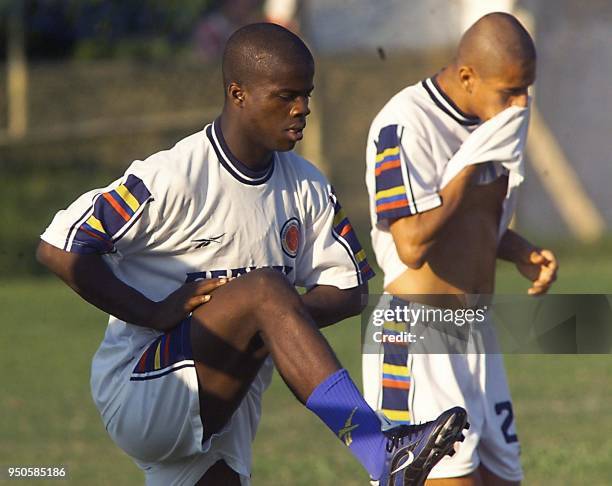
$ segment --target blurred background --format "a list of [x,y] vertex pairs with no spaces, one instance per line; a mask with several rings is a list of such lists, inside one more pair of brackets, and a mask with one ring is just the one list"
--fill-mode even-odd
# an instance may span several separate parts
[[[367,198],[363,181],[365,140],[371,120],[393,93],[434,73],[449,62],[461,33],[483,14],[496,9],[515,13],[535,38],[539,59],[527,156],[527,180],[523,186],[514,225],[534,241],[557,251],[562,265],[555,291],[569,293],[612,293],[612,142],[612,4],[607,0],[143,0],[0,0],[0,353],[0,464],[69,464],[73,484],[131,484],[143,481],[138,469],[107,439],[88,392],[89,362],[103,334],[105,317],[50,277],[33,259],[38,237],[55,213],[82,193],[116,179],[131,162],[168,147],[212,121],[220,111],[223,97],[219,60],[226,38],[242,24],[266,20],[283,24],[303,36],[315,54],[317,70],[310,122],[298,150],[322,169],[332,181],[365,247],[369,248]],[[612,430],[610,381],[605,378],[612,362],[607,356],[510,356],[507,360],[528,484],[610,484],[612,476],[612,440],[600,430]],[[264,418],[255,448],[254,484],[340,484],[368,484],[355,461],[294,401],[277,377],[266,397]],[[359,378],[359,319],[332,328],[327,334],[344,363]],[[509,265],[500,264],[497,288],[502,292],[524,292],[528,286]],[[374,281],[371,292],[380,292],[380,280]]]

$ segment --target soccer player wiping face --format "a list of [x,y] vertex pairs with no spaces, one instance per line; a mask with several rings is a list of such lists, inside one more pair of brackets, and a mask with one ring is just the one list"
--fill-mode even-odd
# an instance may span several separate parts
[[464,91],[462,100],[467,111],[483,120],[488,120],[509,106],[519,106],[526,107],[528,103],[528,87],[535,81],[536,61],[536,52],[532,39],[522,25],[513,16],[501,14],[492,14],[482,18],[466,31],[460,42],[457,55],[457,66],[459,81]]
[[242,136],[246,138],[245,143],[256,147],[263,152],[291,150],[302,137],[309,112],[309,98],[313,89],[314,61],[310,51],[298,37],[286,30],[272,24],[255,24],[239,30],[229,39],[223,57],[223,73],[225,92],[225,110],[230,110],[234,119],[241,125]]

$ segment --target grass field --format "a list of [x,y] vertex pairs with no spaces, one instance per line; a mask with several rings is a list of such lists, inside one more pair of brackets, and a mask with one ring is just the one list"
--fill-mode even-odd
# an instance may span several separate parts
[[[0,322],[2,329],[0,360],[3,393],[0,398],[0,465],[62,464],[69,466],[69,485],[125,485],[142,483],[142,474],[108,438],[90,397],[88,384],[90,360],[104,333],[104,315],[79,299],[60,283],[49,278],[0,282]],[[612,364],[611,356],[513,355],[506,359],[526,474],[525,485],[612,485],[612,383],[608,374]],[[274,381],[264,400],[264,416],[255,445],[253,480],[255,485],[364,485],[368,483],[359,465],[317,419],[297,403],[276,375]],[[563,261],[556,292],[612,292],[612,267],[604,252],[579,258],[568,256]],[[359,321],[353,318],[325,332],[340,358],[357,380],[360,376]],[[527,287],[508,264],[500,267],[498,289],[502,292],[520,292]]]

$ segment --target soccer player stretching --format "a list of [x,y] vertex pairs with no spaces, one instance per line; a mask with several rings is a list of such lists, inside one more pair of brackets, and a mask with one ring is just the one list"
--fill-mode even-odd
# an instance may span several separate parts
[[[201,131],[182,140],[172,148],[132,164],[123,177],[105,188],[85,193],[67,209],[59,212],[42,236],[37,257],[87,301],[112,315],[103,341],[93,360],[91,383],[93,396],[109,435],[145,472],[147,484],[224,485],[249,484],[251,467],[251,445],[260,416],[261,395],[269,383],[273,364],[299,401],[307,406],[343,441],[373,478],[395,472],[401,484],[416,484],[442,456],[452,451],[466,423],[466,412],[458,407],[444,412],[434,421],[415,427],[397,427],[383,434],[379,418],[366,403],[318,329],[361,312],[361,298],[372,272],[350,224],[322,173],[290,151],[303,135],[313,83],[314,60],[300,38],[275,24],[254,24],[238,30],[227,43],[223,59],[225,102],[221,116]],[[293,285],[310,289],[300,297]]]

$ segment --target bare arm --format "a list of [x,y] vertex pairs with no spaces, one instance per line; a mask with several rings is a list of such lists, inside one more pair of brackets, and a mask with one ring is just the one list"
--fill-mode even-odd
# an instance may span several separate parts
[[532,282],[532,286],[528,290],[528,294],[533,295],[538,295],[546,293],[557,277],[558,263],[553,252],[547,249],[543,249],[535,246],[520,235],[512,230],[508,229],[501,238],[497,254],[498,258],[515,263],[516,266],[520,273]]
[[362,294],[368,294],[368,286],[365,282],[363,285],[348,289],[339,289],[335,287],[326,285],[316,286],[302,296],[302,301],[312,317],[320,328],[326,327],[347,318],[358,314],[363,310],[364,306],[361,299]]
[[409,267],[417,269],[421,267],[426,260],[427,254],[434,244],[439,233],[456,212],[462,201],[472,176],[477,169],[478,165],[469,165],[457,174],[440,193],[443,205],[428,211],[397,219],[390,223],[390,230],[393,237],[398,254],[403,263]]
[[36,253],[37,259],[59,277],[85,300],[101,310],[127,322],[141,326],[163,331],[169,330],[176,325],[194,309],[210,299],[210,293],[221,284],[225,283],[225,279],[213,279],[185,284],[160,302],[154,302],[116,277],[99,254],[89,254],[85,255],[66,252],[41,240]]
[[533,251],[537,251],[537,247],[533,245],[523,237],[511,229],[507,229],[501,239],[498,248],[497,256],[501,259],[515,263],[529,261],[529,256]]

